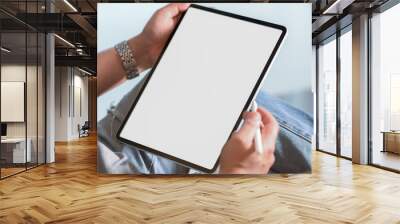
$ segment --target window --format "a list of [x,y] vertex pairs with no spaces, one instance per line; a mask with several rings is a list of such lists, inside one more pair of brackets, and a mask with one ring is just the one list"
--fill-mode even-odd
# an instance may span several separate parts
[[396,170],[400,170],[400,65],[399,61],[400,43],[400,34],[397,29],[400,18],[400,5],[397,5],[381,13],[373,15],[371,19],[371,35],[372,43],[371,56],[372,60],[371,83],[371,95],[370,102],[371,106],[370,117],[370,135],[372,143],[370,154],[372,164]]
[[350,25],[340,31],[340,36],[335,35],[322,42],[318,48],[318,125],[318,149],[322,151],[334,154],[350,159],[352,156],[352,26]]
[[400,73],[396,74],[390,74],[390,123],[390,130],[395,131],[396,131],[400,130]]
[[336,40],[334,37],[333,40],[329,41],[325,44],[319,45],[318,50],[318,94],[318,119],[319,117],[318,126],[318,149],[324,151],[332,153],[336,153],[336,83]]
[[340,37],[340,123],[340,154],[345,157],[352,158],[352,38],[351,25]]

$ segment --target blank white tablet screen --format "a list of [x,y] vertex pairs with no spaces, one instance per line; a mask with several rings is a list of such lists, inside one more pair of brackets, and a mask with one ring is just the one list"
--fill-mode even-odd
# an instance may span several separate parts
[[120,137],[147,147],[208,169],[212,169],[217,161],[220,153],[254,88],[283,31],[278,29],[205,11],[190,7],[184,17],[165,51],[138,101],[120,133]]

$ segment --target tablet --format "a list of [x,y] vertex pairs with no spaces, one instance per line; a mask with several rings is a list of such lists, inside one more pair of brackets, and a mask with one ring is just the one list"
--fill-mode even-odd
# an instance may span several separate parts
[[138,147],[138,148],[175,161],[181,164],[201,171],[210,173],[216,170],[220,153],[232,133],[239,126],[241,119],[241,114],[248,109],[263,81],[267,71],[286,33],[285,27],[270,23],[201,6],[192,4],[180,19],[155,65],[152,69],[137,98],[134,102],[117,135],[120,141]]

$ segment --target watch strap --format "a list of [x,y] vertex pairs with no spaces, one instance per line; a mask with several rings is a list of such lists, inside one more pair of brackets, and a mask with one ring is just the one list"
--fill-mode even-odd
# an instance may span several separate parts
[[132,50],[129,48],[128,41],[127,42],[126,40],[119,43],[114,47],[116,50],[121,59],[124,69],[127,74],[127,79],[131,79],[139,75],[139,70],[138,72],[137,64],[134,58]]

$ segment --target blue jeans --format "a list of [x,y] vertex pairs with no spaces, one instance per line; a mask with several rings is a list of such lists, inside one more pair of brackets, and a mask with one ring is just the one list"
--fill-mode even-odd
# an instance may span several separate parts
[[[121,142],[116,138],[116,134],[135,99],[143,85],[145,78],[137,86],[124,96],[117,106],[109,109],[107,115],[103,119],[98,122],[98,172],[104,173],[127,174],[177,174],[200,173],[200,172],[184,166],[175,162],[139,149]],[[276,159],[274,164],[271,168],[271,173],[302,173],[311,172],[311,140],[313,132],[313,120],[311,116],[302,111],[297,109],[278,99],[269,95],[265,92],[261,91],[256,98],[258,105],[264,107],[272,113],[280,125],[280,129],[276,144],[275,157]]]

